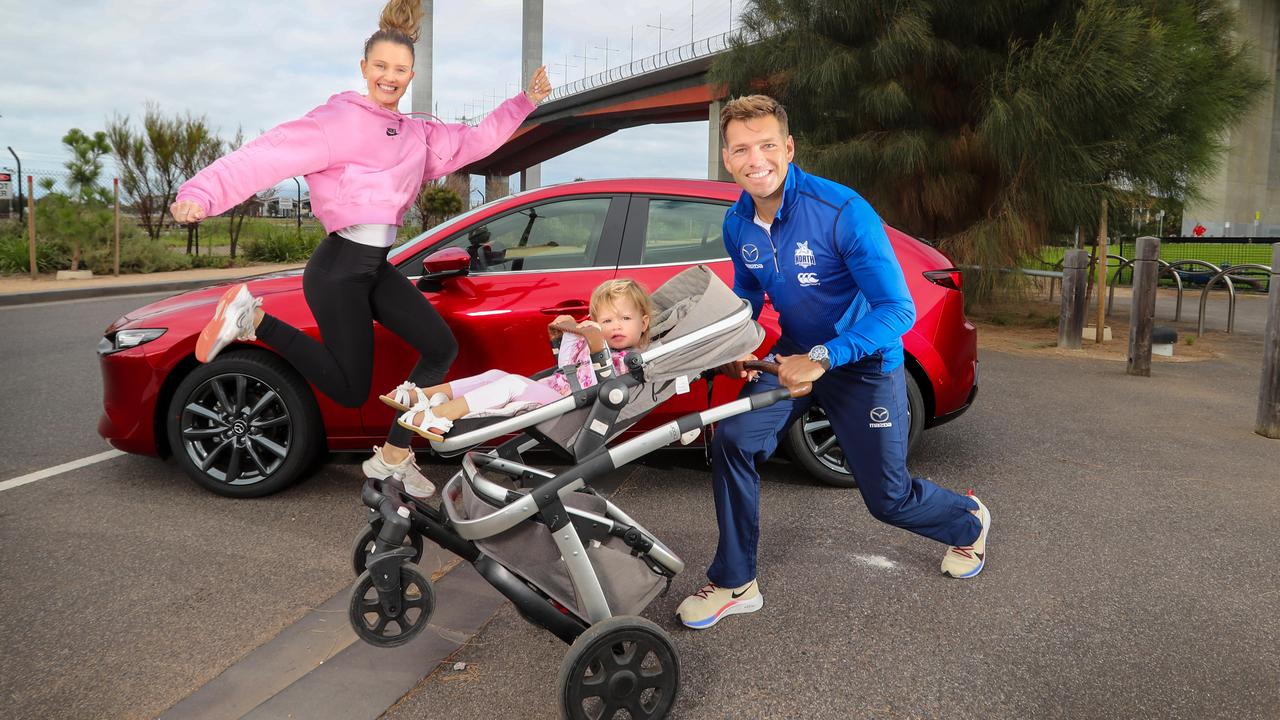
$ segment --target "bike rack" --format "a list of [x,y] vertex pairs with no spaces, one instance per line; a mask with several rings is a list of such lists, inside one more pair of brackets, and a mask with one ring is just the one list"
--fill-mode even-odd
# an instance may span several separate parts
[[[1064,260],[1058,260],[1053,266],[1056,270],[1054,275],[1045,275],[1051,278],[1048,296],[1049,301],[1053,300],[1054,289],[1056,282],[1061,279]],[[1108,261],[1113,259],[1121,261],[1121,268],[1132,262],[1122,256],[1108,253],[1106,257]],[[1088,266],[1087,276],[1091,280],[1093,276],[1093,271],[1097,263],[1097,257],[1091,257]],[[1035,274],[1025,271],[1024,269],[1025,274]]]
[[[1215,275],[1207,282],[1201,295],[1197,328],[1197,337],[1202,336],[1204,331],[1208,294],[1212,287],[1220,278],[1226,281],[1229,297],[1228,323],[1226,333],[1233,333],[1236,302],[1237,297],[1232,279],[1230,274],[1242,270],[1253,270],[1262,271],[1270,275],[1272,267],[1261,264],[1251,263],[1249,264],[1234,265],[1224,269],[1219,269]],[[1210,263],[1200,263],[1212,267]],[[1200,262],[1198,261],[1181,261],[1185,262]]]
[[[1174,322],[1179,322],[1183,303],[1183,284],[1180,276],[1170,263],[1163,260],[1157,259],[1159,270],[1155,279],[1157,283],[1161,277],[1168,273],[1172,276],[1177,286],[1177,295]],[[1122,270],[1133,265],[1138,259],[1134,258],[1123,262],[1117,269],[1109,284],[1108,295],[1105,316],[1111,317],[1115,288],[1118,283]]]

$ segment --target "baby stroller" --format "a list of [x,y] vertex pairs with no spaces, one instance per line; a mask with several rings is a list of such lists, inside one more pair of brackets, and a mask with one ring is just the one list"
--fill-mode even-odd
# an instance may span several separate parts
[[[690,442],[705,425],[792,397],[787,387],[751,396],[682,417],[612,446],[608,443],[660,402],[688,388],[691,381],[758,348],[764,336],[749,307],[703,265],[679,273],[652,294],[655,311],[649,348],[625,356],[625,371],[613,376],[611,362],[595,364],[598,382],[552,403],[513,416],[458,420],[443,441],[431,443],[436,453],[463,454],[460,470],[443,486],[439,510],[410,496],[393,480],[369,480],[361,491],[370,522],[357,539],[352,560],[358,574],[349,606],[349,618],[359,638],[387,648],[405,643],[426,627],[435,605],[431,583],[412,564],[421,556],[424,536],[467,561],[531,622],[545,628],[571,646],[559,672],[561,716],[601,720],[624,708],[635,720],[666,717],[679,689],[679,660],[668,633],[638,614],[685,568],[682,560],[634,519],[590,488],[593,480],[648,453],[677,441]],[[555,474],[527,464],[522,455],[535,448],[551,450],[572,466]],[[491,440],[516,435],[490,451],[466,450]],[[777,369],[775,364],[757,363],[756,369]]]

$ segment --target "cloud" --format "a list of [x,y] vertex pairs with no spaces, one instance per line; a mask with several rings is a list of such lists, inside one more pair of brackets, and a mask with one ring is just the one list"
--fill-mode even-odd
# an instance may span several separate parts
[[[139,119],[147,102],[157,102],[164,113],[204,115],[225,139],[242,126],[249,137],[310,110],[338,92],[365,88],[358,67],[364,40],[374,31],[381,1],[297,0],[288,3],[247,0],[66,0],[60,3],[10,3],[0,33],[0,46],[11,49],[0,100],[0,146],[13,146],[23,158],[24,169],[58,170],[65,155],[59,139],[73,126],[92,132],[117,113]],[[447,121],[489,109],[521,89],[521,5],[519,0],[435,0],[433,47],[433,109]],[[593,73],[628,60],[633,47],[637,58],[657,52],[659,31],[665,48],[689,40],[689,4],[684,0],[664,0],[643,4],[602,3],[595,0],[546,0],[544,7],[544,57],[557,84]],[[624,130],[544,164],[543,182],[595,177],[646,175],[704,177],[706,172],[706,123],[691,123]],[[698,0],[692,29],[700,37],[727,29],[730,0]]]

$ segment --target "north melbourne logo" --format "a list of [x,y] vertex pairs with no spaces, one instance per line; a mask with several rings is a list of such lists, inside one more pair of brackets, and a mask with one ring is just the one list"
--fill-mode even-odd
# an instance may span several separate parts
[[811,267],[816,264],[815,256],[809,248],[807,241],[799,243],[795,251],[794,260],[796,266],[803,268]]
[[892,427],[892,423],[889,420],[889,411],[883,407],[875,407],[870,410],[870,419],[869,428],[885,428]]

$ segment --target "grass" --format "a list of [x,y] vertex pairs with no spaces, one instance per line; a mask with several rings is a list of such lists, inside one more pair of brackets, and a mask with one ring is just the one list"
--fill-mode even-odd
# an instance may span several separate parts
[[[1256,243],[1209,243],[1187,242],[1161,242],[1159,257],[1167,262],[1174,262],[1178,260],[1200,260],[1212,263],[1220,267],[1224,263],[1235,265],[1252,263],[1270,265],[1272,258],[1271,242],[1280,238],[1262,238]],[[1046,267],[1058,267],[1068,247],[1043,247],[1038,260]],[[1135,251],[1133,241],[1127,241],[1123,246],[1116,244],[1108,246],[1109,254],[1121,254],[1120,249],[1129,254],[1123,256],[1131,260]],[[1037,266],[1037,259],[1028,260],[1027,267]],[[1110,260],[1109,264],[1113,267],[1119,265],[1118,261]]]

